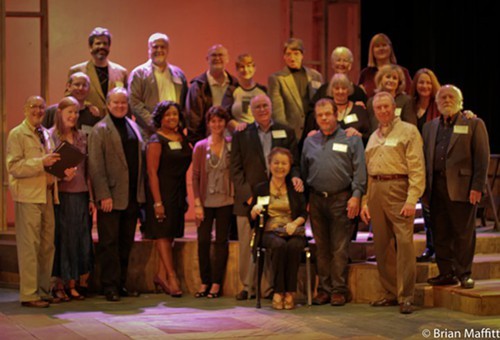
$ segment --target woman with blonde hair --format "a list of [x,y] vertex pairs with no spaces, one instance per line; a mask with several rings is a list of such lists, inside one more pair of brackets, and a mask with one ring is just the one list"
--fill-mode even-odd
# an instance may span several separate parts
[[[382,66],[390,64],[397,64],[397,60],[394,51],[392,43],[388,36],[382,33],[375,34],[370,42],[367,67],[362,70],[360,76],[358,84],[364,89],[368,97],[374,96],[376,88],[375,78],[377,73]],[[409,94],[410,86],[412,80],[408,70],[404,67],[400,66],[404,76],[405,84],[404,91]]]
[[[58,278],[52,294],[63,301],[76,300],[84,300],[87,289],[87,282],[89,274],[93,267],[93,253],[91,232],[92,222],[92,214],[96,211],[86,165],[86,158],[74,168],[71,174],[66,173],[66,177],[58,183],[60,205],[55,205],[55,246],[56,250],[54,260],[53,275]],[[85,133],[77,128],[77,123],[79,116],[79,102],[73,97],[65,97],[59,102],[56,113],[54,127],[49,130],[56,146],[64,142],[74,145],[82,154],[87,154],[87,138]],[[67,286],[67,295],[64,289],[64,282]],[[80,287],[76,286],[78,281]]]

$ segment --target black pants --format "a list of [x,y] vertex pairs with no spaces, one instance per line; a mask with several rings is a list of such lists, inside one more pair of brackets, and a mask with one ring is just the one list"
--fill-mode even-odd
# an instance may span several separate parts
[[295,292],[297,289],[297,277],[302,253],[306,244],[304,236],[293,236],[281,237],[272,232],[265,232],[263,236],[263,246],[268,250],[270,250],[274,287],[275,293]]
[[[228,256],[228,237],[231,224],[233,205],[214,208],[204,208],[204,218],[197,230],[198,236],[198,253],[200,273],[202,284],[208,285],[212,283],[221,284],[225,270]],[[210,251],[212,227],[215,218],[216,234],[214,246],[214,250],[215,256],[214,261],[215,267],[211,269]]]
[[100,264],[101,276],[101,285],[104,293],[116,290],[124,286],[126,282],[130,251],[133,246],[139,206],[135,200],[129,203],[128,207],[124,210],[113,210],[108,213],[98,210],[97,217],[97,221],[99,241],[98,245],[99,253],[98,259]]
[[475,228],[475,223],[476,207],[468,202],[454,202],[449,199],[446,180],[445,176],[438,176],[436,175],[433,182],[431,205],[430,205],[436,260],[441,275],[454,274],[460,278],[470,276],[474,254],[476,237]]

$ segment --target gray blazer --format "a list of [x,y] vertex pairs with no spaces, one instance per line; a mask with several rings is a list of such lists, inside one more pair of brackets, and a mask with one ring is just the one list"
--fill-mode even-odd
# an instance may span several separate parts
[[[293,76],[288,67],[286,67],[281,70],[271,75],[268,81],[268,93],[272,103],[272,115],[274,121],[291,127],[295,132],[297,140],[301,139],[305,125],[306,115],[309,108],[303,108],[302,100],[294,80]],[[313,69],[305,67],[308,80],[308,86],[309,98],[311,101],[317,89],[322,85],[322,77],[320,73]]]
[[[489,153],[490,155],[488,134],[484,122],[478,118],[467,119],[461,112],[456,121],[455,126],[462,126],[462,133],[453,133],[447,150],[446,167],[446,178],[449,196],[451,201],[468,202],[470,191],[474,190],[482,192],[485,184],[489,162]],[[433,178],[435,147],[440,118],[438,117],[426,123],[423,128],[424,151],[426,160],[427,184],[426,194],[429,199],[431,198]]]
[[[89,172],[92,182],[96,202],[109,198],[113,198],[113,209],[120,210],[126,209],[128,205],[129,189],[129,174],[128,167],[120,136],[111,118],[107,115],[93,127],[92,131],[89,137],[88,162]],[[145,173],[144,168],[143,150],[145,145],[138,126],[131,119],[126,118],[128,122],[135,132],[138,139],[139,166],[137,189],[137,199],[138,203],[145,203],[145,198],[144,177]]]
[[[153,127],[151,114],[159,101],[159,96],[158,87],[155,76],[152,61],[149,61],[135,68],[130,75],[128,87],[130,93],[129,100],[130,105],[133,114],[136,118],[138,124],[150,134],[157,130]],[[176,93],[176,101],[180,106],[183,111],[185,103],[188,88],[186,77],[181,69],[169,63],[168,68],[170,72]],[[181,116],[184,113],[180,112]]]

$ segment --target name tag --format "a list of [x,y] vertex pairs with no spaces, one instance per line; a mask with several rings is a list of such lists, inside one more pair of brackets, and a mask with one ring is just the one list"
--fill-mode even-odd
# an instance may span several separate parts
[[82,131],[88,135],[91,133],[93,127],[89,125],[82,125],[81,128]]
[[227,150],[230,152],[231,151],[232,143],[227,143],[226,146],[227,146]]
[[312,85],[313,89],[317,89],[321,86],[321,82],[317,81],[311,81],[311,87]]
[[349,115],[344,118],[344,122],[345,124],[349,124],[353,123],[358,122],[358,119],[357,114],[351,114]]
[[120,81],[116,82],[115,83],[115,87],[124,87],[124,83]]
[[401,113],[402,109],[400,108],[396,108],[395,111],[395,115],[396,117],[400,117],[401,115]]
[[282,139],[287,137],[286,131],[284,130],[273,130],[272,133],[272,137],[275,139]]
[[384,145],[386,146],[390,146],[392,147],[397,145],[397,140],[393,138],[388,138],[387,140],[386,138]]
[[257,205],[266,206],[264,205],[269,205],[270,197],[271,196],[258,196],[257,199]]
[[466,125],[455,125],[453,131],[453,133],[460,134],[468,134],[468,128],[470,128]]
[[348,145],[347,144],[333,143],[332,150],[334,151],[346,153],[348,149]]
[[172,142],[168,142],[168,145],[171,150],[181,150],[182,148],[182,146],[180,142],[174,141],[170,141]]

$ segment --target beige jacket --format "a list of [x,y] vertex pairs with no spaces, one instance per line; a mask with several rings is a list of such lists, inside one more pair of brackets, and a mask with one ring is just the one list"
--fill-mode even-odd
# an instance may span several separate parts
[[[7,153],[6,160],[9,177],[9,187],[13,200],[17,202],[28,203],[46,203],[47,187],[47,174],[44,170],[42,159],[44,155],[54,150],[55,146],[47,130],[43,129],[44,138],[47,147],[44,149],[40,142],[39,138],[35,132],[35,128],[29,124],[26,119],[22,123],[10,131],[7,142]],[[58,198],[57,181],[54,177],[54,203],[59,203]]]

